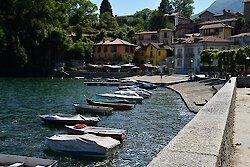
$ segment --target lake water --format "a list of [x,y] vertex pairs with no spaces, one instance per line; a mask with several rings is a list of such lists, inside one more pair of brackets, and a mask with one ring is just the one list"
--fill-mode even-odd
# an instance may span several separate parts
[[45,138],[53,135],[67,133],[63,127],[54,127],[48,126],[42,122],[38,116],[40,114],[49,114],[58,112],[71,114],[75,113],[71,103],[76,102],[86,103],[85,96],[90,98],[94,97],[98,93],[104,93],[118,89],[117,87],[95,86],[85,86],[82,80],[58,79],[53,80],[46,78],[0,78],[0,142],[0,153],[23,155],[44,158],[55,159],[59,161],[58,167],[81,167],[85,166],[92,167],[96,166],[101,167],[142,167],[147,165],[157,154],[195,115],[189,112],[178,94],[168,89],[160,87],[152,91],[153,93],[149,99],[145,99],[142,104],[137,104],[133,110],[125,111],[115,111],[111,116],[101,116],[101,120],[98,125],[101,126],[127,129],[127,138],[117,150],[113,156],[106,159],[99,160],[95,159],[76,159],[52,152],[45,146],[44,142]]

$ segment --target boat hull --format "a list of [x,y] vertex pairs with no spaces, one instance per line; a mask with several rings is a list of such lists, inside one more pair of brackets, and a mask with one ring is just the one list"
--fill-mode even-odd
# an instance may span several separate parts
[[94,135],[88,134],[84,134],[86,135],[55,135],[49,138],[45,138],[45,145],[55,152],[62,153],[70,156],[85,157],[93,157],[104,158],[112,154],[116,146],[117,146],[121,143],[117,140],[113,139],[109,137],[102,137]]
[[54,160],[46,159],[37,158],[33,157],[22,156],[16,155],[0,154],[0,166],[8,166],[18,162],[23,162],[24,164],[24,166],[33,167],[40,165],[50,167],[56,167],[58,162]]
[[93,101],[89,99],[86,99],[86,100],[89,104],[98,106],[111,107],[115,110],[129,110],[133,108],[134,108],[134,104],[117,103],[106,103]]
[[86,117],[79,115],[73,115],[58,113],[59,114],[49,115],[39,115],[40,118],[46,123],[60,125],[70,125],[81,124],[85,124],[91,126],[96,126],[100,119],[99,117]]
[[82,105],[78,103],[74,103],[73,105],[75,109],[78,113],[83,113],[87,112],[91,113],[100,114],[107,115],[112,114],[112,112],[113,108],[109,107],[94,106],[90,105]]
[[93,134],[98,136],[109,137],[116,139],[120,141],[123,141],[126,137],[126,130],[120,129],[109,128],[97,127],[87,127],[78,129],[73,126],[66,126],[68,134],[73,135],[78,135],[89,134]]

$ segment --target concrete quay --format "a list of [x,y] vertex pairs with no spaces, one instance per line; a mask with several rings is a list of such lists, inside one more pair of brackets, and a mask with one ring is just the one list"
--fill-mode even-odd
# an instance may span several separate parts
[[[168,87],[178,92],[183,98],[189,108],[199,111],[192,121],[185,126],[177,135],[148,165],[148,167],[161,167],[165,166],[170,167],[244,167],[250,166],[250,129],[249,131],[250,123],[250,77],[240,78],[231,78],[225,85],[219,82],[217,82],[206,80],[195,82],[184,82],[178,83],[178,76],[175,81],[177,84],[168,85]],[[193,103],[194,100],[199,100],[203,101],[205,99],[209,100],[208,101],[205,106],[202,106],[198,109]],[[210,89],[213,84],[214,86],[220,90],[213,96]],[[154,79],[156,84],[157,75]],[[146,81],[150,81],[149,77]],[[158,82],[160,77],[158,76]]]

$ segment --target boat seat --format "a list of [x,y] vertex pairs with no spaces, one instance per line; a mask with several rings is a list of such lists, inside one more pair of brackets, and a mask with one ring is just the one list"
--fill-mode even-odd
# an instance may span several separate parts
[[17,162],[15,163],[14,163],[8,166],[9,167],[23,167],[24,166],[24,162]]

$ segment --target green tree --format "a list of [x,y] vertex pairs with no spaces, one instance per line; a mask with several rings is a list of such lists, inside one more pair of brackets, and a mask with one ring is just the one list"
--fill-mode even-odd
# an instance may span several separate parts
[[136,32],[147,31],[148,31],[149,27],[149,23],[151,15],[152,15],[153,11],[147,8],[144,9],[140,11],[138,11],[134,14],[134,18],[133,20],[128,22],[127,24],[134,27]]
[[104,14],[100,15],[100,24],[101,28],[105,28],[107,30],[113,30],[117,28],[118,26],[118,24],[115,18],[111,15],[110,14],[109,12],[105,12],[107,13],[102,13]]
[[236,21],[235,30],[236,28],[236,34],[240,33],[245,24],[245,20],[244,17],[238,17]]
[[158,31],[156,30],[161,29],[166,28],[167,22],[167,20],[163,13],[159,11],[155,11],[152,15],[149,21],[149,30],[152,31]]
[[171,1],[167,0],[162,0],[159,7],[158,6],[158,10],[165,14],[169,14],[173,13],[174,10],[172,5]]
[[101,15],[107,12],[110,13],[111,17],[112,15],[113,17],[112,8],[109,1],[107,0],[102,0],[102,2],[100,8],[100,15]]
[[190,18],[193,13],[194,6],[193,8],[192,4],[194,3],[194,0],[175,0],[174,2],[173,0],[173,5],[175,12],[179,12],[181,15],[182,16],[186,18]]
[[216,55],[218,52],[218,50],[208,49],[204,50],[203,50],[200,55],[201,55],[201,63],[205,65],[208,65],[209,67],[209,75],[211,75],[211,67],[213,64],[216,57]]

